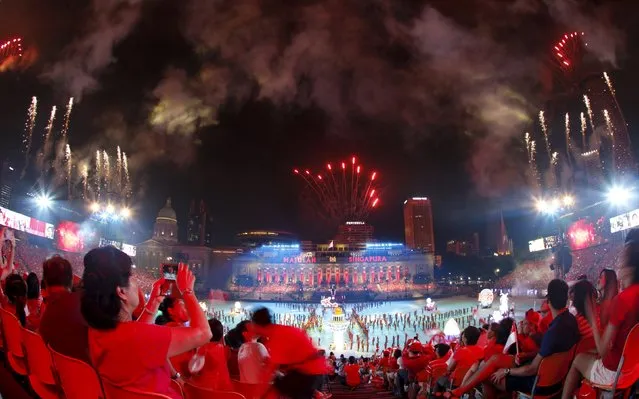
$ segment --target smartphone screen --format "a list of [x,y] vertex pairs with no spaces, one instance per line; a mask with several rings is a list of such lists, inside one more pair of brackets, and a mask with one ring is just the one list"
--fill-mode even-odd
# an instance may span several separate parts
[[175,281],[176,279],[177,272],[178,268],[178,264],[163,264],[162,266],[162,270],[163,276],[165,280]]

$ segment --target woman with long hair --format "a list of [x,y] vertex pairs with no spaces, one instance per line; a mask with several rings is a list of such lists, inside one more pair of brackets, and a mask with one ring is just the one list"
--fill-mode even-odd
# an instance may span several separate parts
[[161,291],[162,279],[154,284],[150,299],[137,322],[132,320],[132,313],[139,303],[138,288],[132,276],[132,262],[129,256],[112,246],[90,250],[84,258],[83,291],[81,302],[81,311],[89,326],[89,347],[91,361],[102,379],[109,384],[123,388],[133,388],[147,392],[160,393],[177,399],[182,397],[171,388],[171,379],[181,377],[172,374],[167,359],[194,349],[208,342],[212,335],[206,318],[193,291],[195,278],[187,265],[179,264],[175,288],[183,298],[191,322],[189,327],[169,327],[152,324],[159,306],[163,299]]
[[29,330],[35,331],[39,328],[41,311],[42,299],[40,293],[40,281],[35,273],[32,272],[28,274],[26,281],[27,289],[27,295],[26,304],[28,315],[26,318],[26,325]]
[[597,288],[599,292],[599,314],[601,325],[604,326],[608,323],[610,317],[611,307],[610,309],[613,300],[617,295],[619,291],[619,286],[617,276],[614,270],[610,269],[603,269],[600,273]]
[[23,327],[26,325],[26,314],[25,310],[27,299],[27,284],[21,275],[17,274],[10,274],[5,281],[5,285],[4,292],[6,296],[7,303],[5,305],[8,311],[16,316]]
[[[587,303],[594,303],[596,296],[596,291],[594,286],[588,280],[579,280],[570,289],[569,294],[572,304],[576,311],[576,317],[581,337],[579,348],[579,352],[589,351],[595,349],[596,349],[591,326],[589,321],[586,316],[586,309]],[[599,327],[599,313],[595,311],[595,324]]]

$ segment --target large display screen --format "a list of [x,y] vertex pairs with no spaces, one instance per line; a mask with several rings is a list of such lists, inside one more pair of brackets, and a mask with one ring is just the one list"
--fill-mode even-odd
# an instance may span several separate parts
[[529,241],[529,252],[534,252],[546,250],[551,249],[558,244],[558,236],[547,236],[549,237],[544,237]]
[[571,250],[577,250],[587,248],[595,245],[602,244],[605,240],[603,236],[603,231],[604,219],[602,218],[591,220],[585,218],[578,220],[568,227],[567,232],[567,236]]
[[30,234],[50,239],[54,239],[54,227],[53,225],[10,210],[2,207],[0,207],[0,224],[15,230],[21,231]]
[[611,233],[615,233],[621,231],[633,228],[639,226],[639,209],[637,209],[611,218],[610,219],[610,229]]
[[84,248],[84,241],[81,232],[81,227],[79,224],[69,221],[61,221],[56,228],[56,245],[59,250],[70,252],[82,252]]
[[132,257],[136,257],[137,249],[135,245],[134,245],[112,240],[108,240],[104,238],[100,238],[99,247],[108,246],[113,246],[121,250],[128,255]]

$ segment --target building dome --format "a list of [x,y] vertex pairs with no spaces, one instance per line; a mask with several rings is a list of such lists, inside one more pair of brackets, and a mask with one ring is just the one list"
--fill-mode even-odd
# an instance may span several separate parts
[[164,207],[160,210],[156,219],[157,222],[164,221],[164,222],[168,222],[177,223],[177,218],[175,210],[172,208],[171,203],[171,198],[168,198]]

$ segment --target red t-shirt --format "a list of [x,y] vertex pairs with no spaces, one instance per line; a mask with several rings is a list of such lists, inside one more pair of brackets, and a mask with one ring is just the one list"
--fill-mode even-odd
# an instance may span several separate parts
[[551,322],[552,322],[553,318],[552,313],[548,311],[548,314],[544,317],[541,320],[538,327],[541,334],[545,334],[548,330]]
[[497,354],[502,354],[504,349],[504,345],[499,344],[498,345],[494,339],[490,339],[484,350],[484,355],[483,360],[487,361],[493,356]]
[[323,356],[319,355],[318,351],[313,345],[308,335],[301,329],[294,327],[275,324],[271,327],[272,331],[266,344],[271,360],[275,365],[283,365],[307,375],[324,375],[327,371],[326,363]]
[[632,328],[639,320],[639,284],[634,284],[624,290],[613,299],[609,323],[616,328],[616,333],[609,350],[607,354],[602,361],[604,366],[609,370],[616,371],[621,357],[626,339]]
[[432,359],[431,357],[424,355],[417,356],[413,357],[409,357],[407,353],[402,356],[402,363],[405,369],[407,369],[411,376],[416,374],[422,370],[426,368],[426,367]]
[[344,368],[344,372],[346,376],[346,382],[348,386],[356,386],[360,384],[361,380],[360,381],[359,366],[356,364],[347,364]]
[[114,330],[103,330],[89,329],[89,345],[90,357],[100,376],[114,385],[124,388],[133,388],[147,392],[161,393],[176,399],[181,398],[181,395],[172,390],[170,369],[167,359],[168,351],[171,339],[171,329],[168,327],[135,322],[120,322]]
[[476,345],[470,345],[463,347],[459,348],[453,355],[453,359],[456,363],[456,368],[467,369],[471,367],[474,363],[484,358],[484,349]]
[[385,369],[389,367],[389,357],[382,357],[379,362],[379,366],[383,369]]
[[399,366],[396,358],[393,356],[394,357],[390,357],[389,360],[388,366],[390,370],[395,371],[399,369]]
[[203,368],[197,374],[193,375],[191,379],[195,385],[206,387],[214,390],[227,391],[231,391],[233,388],[231,381],[227,364],[227,352],[224,346],[219,343],[209,343],[198,349],[198,354],[205,357],[205,362]]
[[599,306],[599,312],[601,327],[601,329],[605,329],[610,319],[610,315],[612,311],[612,308],[611,308],[614,298],[612,299],[608,299],[602,300]]

